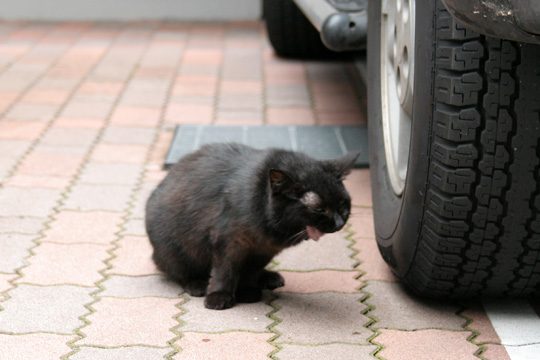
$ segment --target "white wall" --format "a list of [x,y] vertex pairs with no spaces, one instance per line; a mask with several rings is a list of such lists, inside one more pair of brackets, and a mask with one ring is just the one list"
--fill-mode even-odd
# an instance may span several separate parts
[[0,0],[0,19],[68,20],[136,20],[163,19],[186,20],[253,20],[261,17],[261,0]]

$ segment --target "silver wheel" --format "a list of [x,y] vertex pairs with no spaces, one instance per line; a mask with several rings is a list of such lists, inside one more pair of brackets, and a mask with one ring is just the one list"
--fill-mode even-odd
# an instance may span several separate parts
[[405,184],[409,154],[412,110],[412,103],[414,87],[414,74],[415,0],[382,0],[381,27],[381,83],[382,117],[384,144],[388,175],[393,189],[397,196],[402,194]]

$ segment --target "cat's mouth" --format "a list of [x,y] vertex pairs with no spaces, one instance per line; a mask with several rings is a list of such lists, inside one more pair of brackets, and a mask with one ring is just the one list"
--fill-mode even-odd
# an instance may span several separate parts
[[312,239],[316,241],[320,239],[325,233],[322,232],[316,228],[312,226],[306,226],[306,232],[309,239]]

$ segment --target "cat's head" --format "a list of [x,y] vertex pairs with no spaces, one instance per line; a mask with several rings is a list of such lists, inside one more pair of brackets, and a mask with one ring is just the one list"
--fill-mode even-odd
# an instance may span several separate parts
[[341,230],[349,218],[351,205],[351,199],[343,184],[343,180],[350,172],[359,153],[351,153],[334,160],[318,161],[301,154],[288,152],[281,154],[268,170],[268,185],[270,189],[270,206],[272,210],[272,222],[281,233],[286,234],[283,245],[293,245],[310,238],[316,240],[326,233],[331,233]]

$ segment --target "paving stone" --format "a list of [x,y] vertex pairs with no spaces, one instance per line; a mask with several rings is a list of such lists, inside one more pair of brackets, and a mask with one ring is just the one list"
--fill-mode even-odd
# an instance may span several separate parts
[[92,324],[82,330],[87,336],[77,343],[80,344],[104,346],[142,345],[161,346],[167,346],[167,341],[175,336],[168,330],[178,324],[173,317],[181,311],[175,305],[179,303],[179,299],[173,299],[146,297],[145,298],[129,299],[103,298],[93,306],[97,311],[87,317]]
[[315,344],[335,342],[349,342],[361,344],[367,344],[367,339],[372,335],[372,331],[362,326],[370,320],[361,313],[367,308],[360,302],[361,294],[325,293],[307,294],[281,293],[274,303],[279,309],[275,316],[282,320],[276,327],[277,331],[282,334],[276,341],[280,343],[292,342],[302,344]]
[[134,204],[131,212],[133,217],[140,218],[144,218],[145,214],[145,211],[147,200],[155,188],[157,184],[151,183],[145,184],[139,190],[135,196]]
[[63,244],[43,243],[34,249],[35,255],[29,259],[30,265],[23,270],[24,277],[19,280],[21,282],[43,285],[68,284],[74,284],[82,286],[91,286],[102,277],[98,271],[105,268],[105,264],[103,262],[108,256],[106,247],[102,245],[86,244]]
[[79,184],[74,186],[62,208],[66,209],[86,211],[94,210],[113,211],[119,212],[124,210],[127,206],[132,189],[128,186],[114,185],[99,185]]
[[28,156],[24,160],[17,169],[17,173],[26,175],[43,176],[49,176],[72,177],[77,171],[84,157],[77,154],[66,154],[58,153],[54,148],[40,147],[39,150],[35,150]]
[[194,359],[217,360],[229,360],[248,359],[252,360],[261,359],[267,359],[269,353],[273,351],[274,347],[268,342],[274,334],[270,333],[261,333],[261,334],[242,332],[233,332],[221,334],[210,334],[186,332],[177,344],[182,348],[181,352],[174,356],[173,359]]
[[45,122],[53,118],[59,107],[58,105],[30,103],[19,102],[14,105],[5,115],[7,119],[14,120],[24,120],[28,119],[40,121]]
[[44,218],[29,217],[19,216],[14,217],[0,217],[0,234],[5,233],[35,234],[37,234],[41,229],[46,219]]
[[110,119],[111,124],[122,126],[149,127],[155,127],[158,123],[160,117],[161,109],[158,107],[153,107],[131,106],[119,105],[114,111]]
[[281,292],[310,293],[323,292],[337,292],[352,293],[356,292],[360,284],[356,277],[358,277],[359,273],[355,271],[331,271],[326,270],[322,271],[302,272],[280,272],[285,279],[285,286],[275,290]]
[[449,331],[433,329],[428,330],[411,331],[391,330],[381,330],[381,334],[373,340],[376,342],[383,345],[383,350],[378,354],[383,358],[389,360],[469,360],[478,359],[474,354],[479,348],[466,340],[471,333],[463,331]]
[[375,239],[375,233],[373,215],[373,211],[371,208],[353,207],[351,210],[351,215],[348,222],[352,227],[352,230],[355,238],[370,239]]
[[70,177],[47,176],[35,175],[14,175],[5,182],[5,185],[12,187],[34,188],[55,189],[64,189],[70,185],[71,179]]
[[124,229],[121,234],[128,235],[146,236],[145,224],[143,219],[131,219],[124,225]]
[[[509,356],[509,355],[504,346],[502,345],[490,344],[486,344],[488,345],[484,345],[485,349],[483,353],[481,354],[484,359],[489,360],[512,360]],[[513,359],[525,359],[527,358],[523,358],[517,357]],[[513,356],[517,354],[512,354]],[[535,359],[534,357],[530,359]]]
[[52,128],[47,131],[47,133],[42,137],[41,142],[46,145],[63,146],[79,147],[86,148],[93,142],[97,134],[97,130],[93,129],[73,128]]
[[8,187],[0,188],[0,216],[17,216],[40,217],[44,218],[48,216],[56,205],[56,203],[60,195],[60,191],[53,189],[35,189]]
[[344,182],[345,185],[351,196],[352,202],[353,205],[371,207],[372,205],[371,186],[370,175],[369,170],[365,169],[360,169],[356,170],[353,170],[347,177]]
[[3,120],[0,124],[0,139],[17,140],[32,140],[37,138],[41,132],[45,128],[46,124],[42,122],[32,121],[25,122],[15,121],[11,121]]
[[177,284],[167,279],[162,275],[136,276],[119,276],[115,275],[108,278],[104,285],[106,289],[100,296],[121,297],[133,298],[142,297],[155,297],[178,298],[181,293],[183,293],[183,289]]
[[139,346],[133,346],[117,348],[99,348],[82,346],[79,352],[69,358],[73,360],[141,360],[162,359],[172,350],[169,348],[162,348],[164,349]]
[[339,233],[327,234],[317,241],[309,240],[303,242],[297,246],[285,250],[274,259],[278,262],[277,270],[326,270],[330,269],[345,270],[351,270],[355,264],[355,260],[351,259],[352,252],[347,246],[351,243],[346,239],[344,231]]
[[95,147],[90,159],[95,162],[110,163],[125,163],[140,164],[144,163],[148,151],[147,147],[142,145],[104,144],[99,144]]
[[105,123],[106,119],[104,118],[77,117],[76,117],[59,117],[55,119],[55,126],[62,128],[69,129],[73,128],[82,129],[99,129],[103,127]]
[[209,124],[212,122],[214,110],[212,105],[188,104],[170,103],[166,109],[165,118],[167,123],[174,124]]
[[[8,274],[0,273],[0,293],[11,288],[12,286],[10,282],[10,281],[14,279],[17,275],[13,273]],[[1,294],[0,296],[0,302],[1,300]]]
[[84,305],[92,301],[89,293],[94,290],[81,287],[64,285],[60,286],[41,286],[19,285],[10,292],[10,299],[1,305],[5,308],[0,314],[0,331],[17,333],[38,332],[51,332],[71,334],[74,329],[82,325],[79,316],[88,312]]
[[43,334],[8,335],[4,334],[0,334],[0,358],[5,359],[14,360],[57,359],[71,350],[66,343],[73,337],[69,335]]
[[119,226],[122,220],[122,214],[118,212],[90,211],[84,212],[68,211],[64,210],[57,213],[45,233],[45,237],[40,241],[45,242],[51,242],[68,244],[81,243],[109,244],[116,238],[116,234],[119,230]]
[[119,242],[119,249],[116,250],[116,257],[111,262],[114,266],[109,272],[113,274],[128,275],[138,276],[139,275],[145,275],[160,274],[151,258],[153,250],[149,241],[146,237],[138,236],[124,236]]
[[32,240],[38,236],[36,235],[30,235],[16,234],[2,233],[0,236],[0,271],[9,273],[14,272],[14,270],[24,265],[24,258],[29,255],[29,250],[34,244]]
[[125,185],[129,185],[133,186],[138,180],[142,169],[141,165],[136,164],[108,163],[88,163],[83,170],[79,179],[80,183],[89,184],[104,184]]
[[305,124],[310,125],[315,123],[315,120],[313,110],[309,108],[292,107],[288,108],[274,107],[268,107],[266,110],[266,114],[267,120],[269,124]]
[[149,145],[153,141],[155,130],[146,128],[124,127],[114,127],[112,126],[107,128],[103,136],[102,143],[117,144]]
[[26,140],[2,140],[0,143],[0,157],[13,158],[18,158],[24,154],[27,150],[31,143],[30,141]]
[[180,317],[184,325],[179,329],[183,332],[195,331],[193,332],[207,332],[212,333],[228,331],[243,331],[266,332],[268,327],[273,321],[266,316],[273,309],[263,301],[249,304],[237,304],[233,307],[224,311],[212,311],[205,308],[203,303],[205,298],[200,298],[190,297],[188,301],[182,306],[187,312]]
[[444,304],[443,302],[429,301],[422,300],[406,293],[400,284],[396,283],[374,281],[370,281],[365,289],[368,293],[372,294],[369,301],[375,308],[373,315],[377,317],[379,321],[374,326],[378,328],[387,328],[407,330],[414,330],[432,328],[442,328],[450,330],[461,330],[464,323],[464,319],[455,313],[460,309],[457,305]]
[[479,333],[475,340],[476,343],[500,343],[501,341],[495,330],[492,325],[482,305],[478,304],[474,304],[464,311],[463,311],[462,315],[472,320],[472,323],[467,328],[475,330]]
[[373,359],[372,353],[376,350],[376,346],[370,345],[334,344],[333,344],[309,346],[290,344],[284,344],[282,349],[275,355],[281,360],[315,359],[349,360],[355,359],[358,360],[369,360]]

